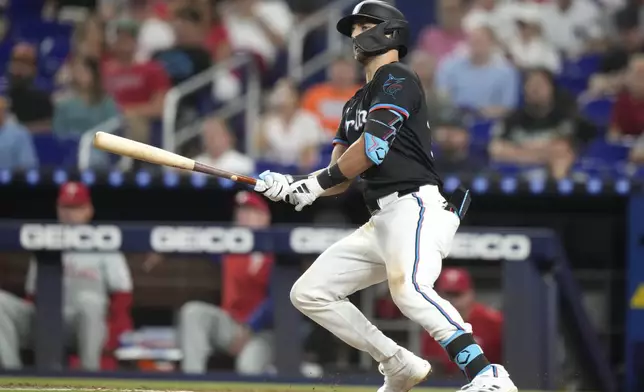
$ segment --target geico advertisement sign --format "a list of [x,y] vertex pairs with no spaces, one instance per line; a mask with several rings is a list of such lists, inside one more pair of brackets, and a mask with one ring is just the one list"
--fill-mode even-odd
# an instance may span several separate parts
[[326,228],[296,228],[292,230],[290,237],[290,246],[294,253],[321,253],[333,244],[352,233],[354,230]]
[[[504,234],[479,234],[457,233],[454,239],[449,257],[461,259],[506,260],[524,260],[528,258],[531,252],[531,243],[530,238],[524,235]],[[296,228],[291,232],[290,241],[290,248],[297,253],[321,253],[333,244],[352,233],[354,230],[318,228]]]
[[296,228],[292,230],[290,237],[290,246],[293,251],[297,253],[321,253],[333,244],[352,233],[354,230],[326,228]]
[[512,234],[497,234],[493,233],[485,234],[478,234],[460,233],[455,236],[449,257],[460,259],[506,260],[515,261],[525,260],[530,256],[531,250],[531,243],[530,238],[524,235]]
[[226,252],[235,253],[248,253],[252,251],[254,247],[254,235],[249,229],[243,228],[199,227],[163,226],[159,226],[152,229],[150,236],[150,241],[151,247],[154,251],[159,252],[222,253]]
[[122,244],[122,236],[119,228],[111,225],[100,225],[96,226],[84,225],[76,225],[72,226],[53,224],[24,224],[20,230],[20,243],[23,248],[29,250],[106,250],[110,251],[115,250],[119,250]]

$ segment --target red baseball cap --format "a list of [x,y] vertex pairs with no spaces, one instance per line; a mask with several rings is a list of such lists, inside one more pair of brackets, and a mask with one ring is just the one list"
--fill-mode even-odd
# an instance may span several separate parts
[[65,206],[80,206],[85,205],[91,203],[91,198],[89,190],[86,185],[80,182],[67,182],[60,187],[59,194],[57,201],[58,205]]
[[270,213],[270,210],[268,204],[263,197],[253,192],[243,191],[236,194],[235,199],[236,205],[242,207],[249,207],[257,209],[266,213]]
[[436,283],[436,289],[440,292],[446,292],[461,293],[472,289],[472,281],[469,272],[463,268],[445,268],[439,277]]

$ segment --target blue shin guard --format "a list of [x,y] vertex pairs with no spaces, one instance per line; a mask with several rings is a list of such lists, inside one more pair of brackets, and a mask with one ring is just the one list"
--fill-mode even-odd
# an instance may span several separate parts
[[462,331],[458,331],[448,339],[440,343],[442,347],[446,350],[450,358],[465,374],[470,380],[489,367],[490,363],[485,356],[481,347],[475,342],[471,333],[467,333]]

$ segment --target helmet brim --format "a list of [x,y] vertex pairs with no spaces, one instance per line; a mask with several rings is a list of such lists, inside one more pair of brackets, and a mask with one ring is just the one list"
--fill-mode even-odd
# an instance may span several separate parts
[[375,17],[371,15],[361,14],[353,14],[344,17],[338,21],[336,28],[338,32],[348,37],[352,37],[353,26],[359,21],[367,21],[372,22],[377,24],[385,21]]

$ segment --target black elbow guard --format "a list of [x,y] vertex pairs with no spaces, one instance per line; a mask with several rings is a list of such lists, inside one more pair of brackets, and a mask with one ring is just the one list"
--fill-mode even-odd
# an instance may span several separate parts
[[365,131],[365,153],[369,159],[377,165],[380,165],[383,161],[398,132],[402,126],[405,118],[397,111],[385,109],[378,109],[370,112],[367,118],[367,123]]

